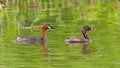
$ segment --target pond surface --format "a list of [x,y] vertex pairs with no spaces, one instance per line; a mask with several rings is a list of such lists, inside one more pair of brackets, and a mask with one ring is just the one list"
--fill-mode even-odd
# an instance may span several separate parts
[[[120,49],[119,37],[120,37],[118,28],[115,28],[111,30],[111,27],[110,29],[104,28],[106,29],[101,29],[94,26],[95,29],[96,27],[96,31],[92,31],[88,33],[91,38],[92,38],[93,42],[89,45],[88,49],[94,52],[90,53],[91,54],[84,54],[82,53],[82,49],[83,45],[77,46],[67,46],[64,41],[66,37],[73,36],[83,37],[81,32],[82,26],[77,25],[79,24],[74,24],[71,28],[71,24],[63,24],[65,25],[60,24],[54,27],[56,28],[53,30],[48,30],[47,33],[47,43],[43,45],[46,45],[46,47],[43,47],[42,44],[32,45],[24,45],[15,43],[15,41],[14,41],[18,35],[15,35],[15,37],[11,39],[9,38],[12,36],[8,36],[9,34],[14,35],[14,33],[4,31],[6,32],[3,33],[8,33],[8,35],[6,36],[1,37],[2,40],[0,42],[0,55],[1,53],[0,60],[0,67],[3,68],[103,68],[101,67],[108,68],[119,68],[120,63],[119,58],[120,57],[119,54]],[[19,32],[21,32],[19,36],[24,36],[24,33],[28,33],[28,36],[37,37],[39,37],[40,33],[40,31],[23,30],[23,29]],[[57,24],[52,24],[53,26]]]
[[[103,15],[103,17],[96,18],[92,20],[79,20],[79,15],[77,19],[71,20],[66,20],[67,18],[71,19],[71,13],[68,13],[68,16],[65,15],[64,14],[64,11],[61,11],[61,16],[63,13],[63,18],[62,20],[60,19],[58,11],[53,11],[53,16],[48,14],[49,15],[47,19],[47,17],[46,12],[42,11],[40,13],[38,8],[35,13],[35,10],[29,10],[28,8],[28,11],[24,11],[20,13],[17,11],[14,12],[14,10],[11,11],[6,13],[9,16],[4,19],[3,20],[3,27],[0,32],[1,33],[0,40],[0,68],[120,68],[120,41],[119,43],[120,37],[119,18],[116,18],[112,19],[112,15],[110,18],[105,15],[107,13],[104,13],[106,10],[100,13],[102,14],[100,15],[101,17],[103,12]],[[15,41],[18,36],[23,37],[27,37],[25,36],[32,37],[40,37],[41,35],[41,30],[26,30],[21,28],[25,26],[26,26],[27,20],[25,20],[28,16],[29,19],[28,20],[30,23],[30,25],[28,22],[27,26],[34,25],[41,25],[47,22],[53,26],[54,26],[55,29],[53,30],[48,30],[46,35],[47,41],[44,45],[43,47],[42,44],[28,45],[17,44]],[[88,46],[88,50],[89,50],[92,52],[88,54],[84,54],[83,55],[82,50],[83,45],[75,46],[69,46],[63,41],[68,37],[72,36],[76,36],[82,38],[83,38],[81,31],[84,25],[88,25],[93,27],[97,30],[88,32],[88,34],[91,38],[92,39],[92,43]],[[73,13],[76,15],[77,15],[80,13],[75,13],[76,11]],[[54,15],[58,13],[58,17]],[[25,21],[24,22],[19,20],[23,20]],[[19,22],[23,22],[22,24]],[[65,16],[66,16],[66,18],[64,17]],[[7,18],[7,23],[6,21]]]

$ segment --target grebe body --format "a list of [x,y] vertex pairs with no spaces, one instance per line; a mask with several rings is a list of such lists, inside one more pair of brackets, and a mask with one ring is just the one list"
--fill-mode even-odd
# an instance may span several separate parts
[[41,44],[42,42],[46,42],[46,39],[39,38],[31,37],[17,37],[17,43],[20,44]]
[[65,40],[66,44],[70,46],[77,46],[81,44],[89,44],[93,41],[90,39],[86,39],[80,38],[73,36],[71,37],[70,37],[66,39]]

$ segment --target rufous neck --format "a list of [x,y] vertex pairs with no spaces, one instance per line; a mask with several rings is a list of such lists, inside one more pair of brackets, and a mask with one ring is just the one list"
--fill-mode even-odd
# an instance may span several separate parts
[[86,31],[84,30],[82,30],[83,35],[85,39],[90,39],[88,36]]
[[42,38],[45,38],[46,36],[46,30],[48,29],[42,28]]

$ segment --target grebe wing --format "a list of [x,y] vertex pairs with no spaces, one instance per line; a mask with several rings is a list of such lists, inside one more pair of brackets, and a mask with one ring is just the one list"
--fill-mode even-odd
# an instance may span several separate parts
[[89,40],[88,39],[80,38],[73,36],[71,37],[67,37],[69,38],[65,39],[66,44],[70,46],[79,46],[81,44],[88,44],[89,42]]
[[34,44],[40,42],[41,39],[40,38],[28,37],[17,37],[17,43],[22,44]]
[[81,38],[77,38],[79,37],[71,36],[73,37],[69,37],[65,39],[65,42],[76,41],[83,41],[83,39]]
[[36,38],[32,37],[17,37],[17,40],[20,41],[27,41],[28,39],[28,41],[32,40],[36,40]]

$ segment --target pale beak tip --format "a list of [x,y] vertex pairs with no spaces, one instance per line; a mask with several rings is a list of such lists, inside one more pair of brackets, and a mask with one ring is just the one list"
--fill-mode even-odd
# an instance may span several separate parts
[[94,31],[97,29],[93,28],[90,30]]

